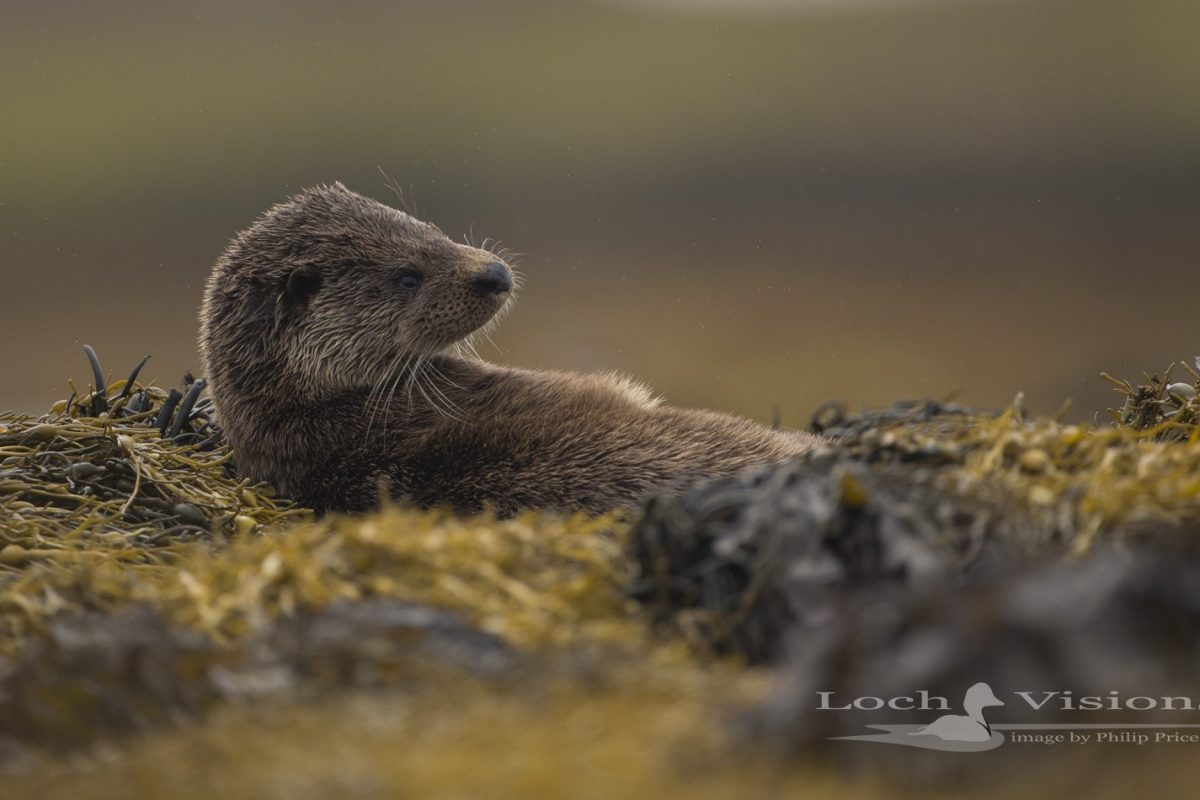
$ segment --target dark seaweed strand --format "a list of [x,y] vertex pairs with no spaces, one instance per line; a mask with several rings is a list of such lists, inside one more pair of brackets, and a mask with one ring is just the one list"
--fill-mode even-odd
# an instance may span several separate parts
[[129,375],[125,385],[117,398],[118,401],[127,397],[131,391],[134,384],[140,372],[151,356],[147,354],[136,366]]
[[108,409],[106,390],[107,385],[99,359],[95,351],[90,345],[84,344],[83,348],[88,359],[93,373],[95,391],[92,397],[90,412],[95,418]]
[[168,434],[168,438],[177,439],[186,423],[199,396],[207,383],[202,377],[194,381],[191,385],[181,404],[178,412]]
[[158,414],[155,423],[158,427],[160,435],[165,436],[168,426],[172,419],[172,415],[183,396],[177,389],[171,389]]
[[138,414],[148,409],[149,405],[149,396],[145,390],[139,390],[129,401],[125,408],[131,414]]

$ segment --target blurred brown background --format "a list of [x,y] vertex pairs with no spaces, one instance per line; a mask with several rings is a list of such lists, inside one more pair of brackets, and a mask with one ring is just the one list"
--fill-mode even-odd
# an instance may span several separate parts
[[527,290],[483,354],[526,366],[623,370],[647,381],[674,402],[726,408],[766,420],[778,404],[785,424],[802,425],[818,402],[835,397],[855,406],[957,391],[966,403],[1001,406],[1022,389],[1035,410],[1052,411],[1068,396],[1083,419],[1114,401],[1098,370],[1133,376],[1200,353],[1196,250],[1200,242],[1200,3],[1179,1],[949,2],[820,0],[759,2],[487,2],[294,3],[262,2],[0,4],[0,406],[33,413],[66,394],[65,379],[88,380],[80,344],[91,343],[116,375],[152,352],[146,375],[170,384],[195,366],[195,317],[204,276],[227,239],[266,207],[307,184],[337,179],[385,201],[392,199],[380,169],[412,192],[419,212],[453,235],[493,236],[522,253]]

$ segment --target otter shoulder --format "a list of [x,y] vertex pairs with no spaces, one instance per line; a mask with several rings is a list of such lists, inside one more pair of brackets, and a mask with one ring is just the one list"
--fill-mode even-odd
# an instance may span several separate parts
[[656,396],[650,387],[627,376],[614,371],[598,373],[594,376],[598,381],[608,386],[614,391],[625,396],[636,404],[649,407],[661,405],[663,401],[661,397]]
[[615,371],[584,373],[548,371],[538,373],[546,383],[554,385],[556,389],[566,390],[568,394],[578,393],[611,402],[643,408],[652,408],[661,405],[662,399],[656,396],[649,387]]
[[506,390],[522,385],[531,390],[541,390],[553,394],[540,394],[542,398],[559,396],[569,398],[582,394],[596,398],[604,398],[645,408],[659,407],[664,401],[648,386],[616,371],[587,373],[553,370],[540,370],[496,365],[482,360],[468,359],[454,359],[438,362],[445,374],[461,386],[473,384],[476,389],[502,387]]

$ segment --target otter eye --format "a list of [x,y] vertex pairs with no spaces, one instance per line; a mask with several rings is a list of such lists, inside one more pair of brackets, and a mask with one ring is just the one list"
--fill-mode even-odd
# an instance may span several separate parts
[[398,270],[394,274],[394,279],[398,286],[407,290],[414,290],[420,285],[423,279],[423,275],[418,271],[410,267],[406,267]]

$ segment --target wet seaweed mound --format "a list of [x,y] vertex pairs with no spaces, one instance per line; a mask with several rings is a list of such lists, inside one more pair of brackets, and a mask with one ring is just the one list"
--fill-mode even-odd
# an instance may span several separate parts
[[4,522],[0,548],[0,588],[25,562],[75,558],[92,551],[138,562],[154,559],[151,551],[156,545],[173,546],[190,539],[223,538],[309,514],[286,501],[274,498],[270,489],[234,479],[229,450],[220,445],[219,432],[210,418],[209,400],[201,397],[205,382],[186,376],[186,393],[136,383],[145,358],[124,381],[106,382],[96,353],[86,346],[97,387],[81,393],[73,387],[71,397],[56,404],[48,415],[36,419],[12,414],[0,416],[0,513]]
[[[992,717],[1028,723],[1033,711],[1041,723],[1081,718],[1072,697],[1098,697],[1087,710],[1131,711],[1111,698],[1163,693],[1200,698],[1200,440],[1193,371],[1190,384],[1149,376],[1142,387],[1115,381],[1126,398],[1115,426],[1093,429],[1025,416],[1018,405],[996,415],[929,401],[852,415],[833,407],[818,413],[811,428],[830,437],[828,447],[807,457],[737,477],[697,484],[680,494],[655,497],[633,530],[632,553],[640,568],[634,591],[660,624],[679,632],[701,648],[772,665],[781,683],[750,717],[749,727],[758,744],[791,752],[831,747],[830,737],[862,735],[878,718],[851,708],[835,714],[817,702],[822,692],[844,698],[938,696],[959,699],[977,681],[1047,699],[1043,706],[998,710]],[[850,748],[846,756],[904,759],[892,750]]]
[[1118,426],[1094,429],[1026,416],[1018,403],[1000,414],[934,402],[902,403],[887,409],[852,415],[837,407],[824,408],[814,418],[811,429],[826,436],[829,444],[799,459],[651,498],[635,528],[632,547],[641,578],[633,592],[659,616],[702,645],[759,661],[777,658],[793,630],[823,621],[845,591],[885,582],[914,588],[934,582],[961,585],[1004,565],[1033,557],[1068,556],[1085,552],[1097,543],[1168,538],[1200,523],[1200,458],[1194,385],[1149,378],[1145,387],[1120,384],[1127,396]]
[[912,586],[959,579],[1005,556],[996,544],[1003,536],[1027,536],[1027,515],[1006,506],[999,496],[957,496],[939,489],[935,471],[906,464],[869,464],[843,452],[832,450],[795,462],[691,487],[679,496],[663,495],[651,500],[635,530],[632,550],[643,575],[633,593],[663,620],[677,626],[691,641],[721,653],[737,653],[757,662],[778,659],[792,631],[822,624],[843,592],[884,582]]

